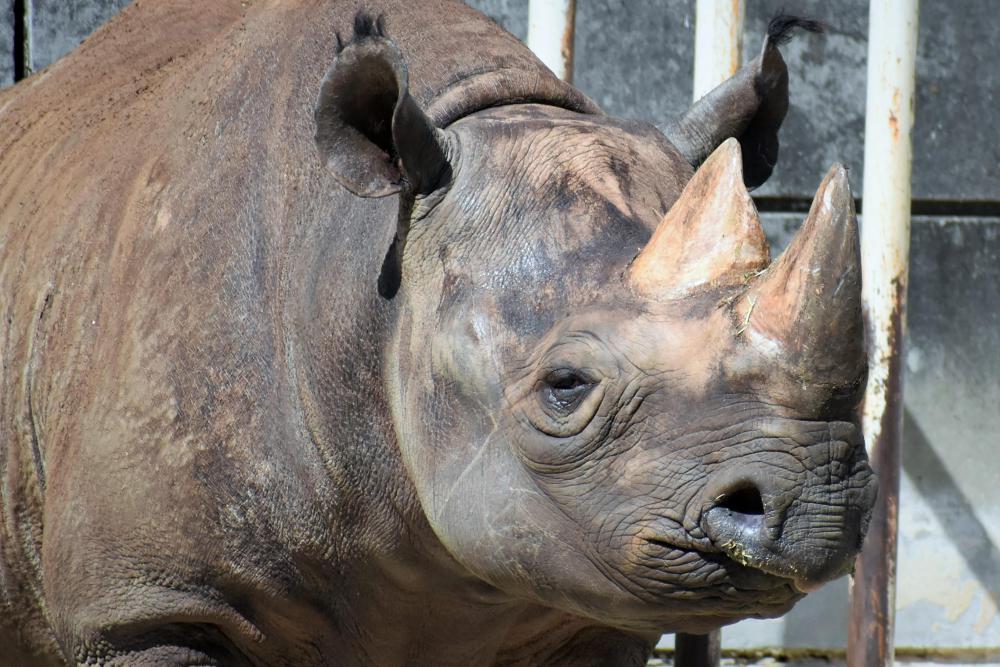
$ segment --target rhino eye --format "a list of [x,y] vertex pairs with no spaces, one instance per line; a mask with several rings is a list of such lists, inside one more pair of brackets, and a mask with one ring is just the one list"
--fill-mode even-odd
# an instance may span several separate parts
[[549,406],[559,412],[565,414],[574,411],[593,388],[595,383],[578,371],[564,368],[554,370],[545,377],[544,386],[545,399]]
[[[606,391],[605,375],[592,368],[580,369],[565,363],[547,367],[537,378],[529,394],[530,400],[522,403],[525,416],[534,428],[549,436],[564,438],[578,435],[591,423],[603,402]],[[549,454],[544,449],[533,458],[543,461]]]

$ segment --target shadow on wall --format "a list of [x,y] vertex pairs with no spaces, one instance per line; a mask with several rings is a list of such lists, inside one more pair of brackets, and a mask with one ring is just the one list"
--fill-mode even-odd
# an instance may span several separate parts
[[[991,541],[989,533],[979,519],[975,510],[919,426],[911,411],[905,410],[904,415],[904,447],[902,457],[904,471],[936,516],[949,538],[963,558],[970,573],[975,576],[982,588],[1000,595],[1000,548]],[[995,460],[983,463],[995,465]]]
[[849,578],[845,576],[826,585],[797,604],[793,612],[785,617],[782,629],[782,647],[807,647],[811,649],[843,649],[848,632],[849,608]]

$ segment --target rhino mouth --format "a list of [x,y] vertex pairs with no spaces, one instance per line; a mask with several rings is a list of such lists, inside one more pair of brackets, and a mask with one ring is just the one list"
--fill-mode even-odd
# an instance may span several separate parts
[[788,504],[778,505],[765,493],[763,501],[750,499],[750,495],[703,509],[696,524],[700,529],[691,538],[679,540],[674,536],[657,531],[644,535],[648,569],[661,568],[665,573],[681,562],[689,573],[698,572],[700,596],[716,605],[716,610],[744,617],[774,617],[787,612],[800,599],[831,581],[849,572],[860,546],[868,516],[865,499],[871,485],[866,479],[853,480],[847,479],[841,488],[841,503],[821,503],[826,494],[801,489]]
[[[812,592],[826,582],[806,579],[795,574],[795,566],[790,564],[773,566],[773,560],[767,556],[759,556],[750,552],[741,545],[733,544],[719,550],[697,552],[701,559],[725,571],[731,577],[739,581],[733,581],[737,588],[746,588],[756,591],[779,589],[783,588],[803,594]],[[668,551],[675,551],[678,547],[666,539],[647,538],[647,542],[657,550]]]
[[713,549],[738,564],[787,581],[801,594],[814,592],[828,582],[850,572],[856,555],[860,550],[869,514],[864,499],[872,487],[868,482],[852,489],[851,480],[845,480],[843,495],[855,497],[841,505],[824,501],[819,497],[799,498],[783,510],[760,509],[749,512],[745,506],[723,504],[708,508],[703,512],[700,524]]
[[829,581],[847,573],[849,559],[847,553],[821,554],[797,553],[793,555],[783,553],[781,548],[761,536],[767,535],[764,515],[743,515],[724,508],[713,508],[706,513],[704,522],[708,536],[724,555],[739,565],[786,581],[803,595],[815,591]]
[[[758,568],[741,564],[724,553],[681,549],[666,540],[646,538],[644,569],[632,572],[633,592],[643,601],[641,607],[633,610],[633,615],[625,625],[642,631],[703,633],[748,618],[777,618],[787,613],[806,595],[794,585],[794,580],[772,574]],[[679,559],[691,569],[678,580],[676,571]],[[679,618],[678,609],[684,609]]]

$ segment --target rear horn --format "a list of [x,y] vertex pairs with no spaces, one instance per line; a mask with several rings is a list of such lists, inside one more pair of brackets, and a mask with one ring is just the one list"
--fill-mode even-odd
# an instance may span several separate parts
[[654,300],[665,300],[679,297],[699,289],[744,283],[768,265],[770,254],[755,206],[743,182],[741,149],[737,139],[730,138],[720,145],[700,167],[685,188],[680,197],[661,221],[648,243],[630,265],[627,274],[627,281],[637,293]]

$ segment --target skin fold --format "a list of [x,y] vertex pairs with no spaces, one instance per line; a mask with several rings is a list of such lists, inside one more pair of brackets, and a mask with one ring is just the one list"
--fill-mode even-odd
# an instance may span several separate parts
[[[815,585],[844,573],[860,544],[876,488],[852,414],[865,377],[853,208],[842,167],[832,169],[792,250],[770,265],[745,190],[771,173],[788,83],[777,47],[791,21],[771,30],[759,58],[664,136],[651,124],[613,118],[545,69],[515,38],[461,3],[439,0],[371,2],[369,15],[335,0],[166,1],[135,3],[52,68],[0,93],[0,596],[0,665],[643,665],[663,631],[702,632],[743,618],[781,615]],[[736,193],[727,210],[705,193]]]

